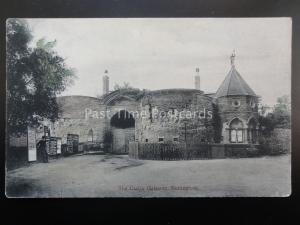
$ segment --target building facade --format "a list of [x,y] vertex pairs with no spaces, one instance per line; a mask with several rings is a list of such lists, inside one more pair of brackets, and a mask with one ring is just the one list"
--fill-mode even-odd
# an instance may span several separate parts
[[[104,77],[104,95],[100,98],[77,96],[58,97],[58,102],[62,110],[61,118],[55,125],[55,134],[64,140],[68,133],[79,134],[79,142],[111,142],[113,152],[120,153],[128,153],[128,143],[133,141],[147,143],[214,143],[218,142],[222,144],[258,144],[258,102],[259,98],[239,74],[234,64],[234,55],[231,55],[231,68],[229,72],[215,94],[209,95],[198,89],[200,85],[200,80],[197,68],[197,74],[195,78],[195,89],[169,89],[149,91],[136,89],[118,90],[109,92],[108,75]],[[220,129],[220,141],[215,139],[217,129]],[[219,118],[220,128],[216,127],[215,118]],[[190,117],[181,115],[191,113]]]
[[151,91],[135,89],[121,89],[109,92],[109,78],[106,73],[103,79],[103,95],[99,98],[84,96],[68,96],[58,97],[57,101],[60,108],[59,120],[49,126],[51,130],[51,135],[61,138],[63,144],[67,142],[68,134],[75,134],[79,136],[79,143],[103,143],[111,146],[109,152],[128,154],[130,142],[153,144],[179,144],[184,143],[190,146],[197,146],[203,144],[244,145],[253,145],[258,144],[258,104],[259,98],[240,75],[234,66],[234,53],[231,57],[231,69],[216,92],[212,94],[207,94],[200,90],[200,84],[199,69],[196,70],[195,83],[195,89],[168,89]]

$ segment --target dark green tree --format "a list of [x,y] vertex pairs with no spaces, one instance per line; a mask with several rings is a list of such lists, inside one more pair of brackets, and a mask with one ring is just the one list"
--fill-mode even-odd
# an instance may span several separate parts
[[43,39],[38,41],[36,47],[30,48],[29,45],[32,39],[32,34],[26,21],[18,19],[8,19],[6,28],[7,52],[7,126],[9,134],[19,134],[25,131],[28,125],[38,125],[41,118],[54,121],[58,118],[59,108],[56,101],[56,96],[60,93],[65,90],[68,85],[71,84],[74,76],[74,71],[65,64],[65,60],[56,53],[53,49],[56,42],[47,42]]
[[265,116],[260,115],[258,118],[259,123],[261,132],[265,136],[269,136],[274,129],[276,125],[276,123],[274,119],[274,115],[273,113],[269,113]]
[[215,143],[220,143],[221,141],[222,126],[221,122],[221,118],[220,118],[218,106],[215,104],[213,104],[212,113],[213,117],[212,118],[212,125],[214,129],[213,134],[214,132],[213,137],[215,138],[213,138]]
[[272,112],[271,112],[266,115],[260,115],[259,118],[259,122],[262,132],[266,135],[270,135],[274,128],[291,128],[291,105],[289,96],[285,95],[283,96],[278,98]]
[[276,127],[281,128],[291,128],[291,106],[290,99],[288,95],[286,95],[279,97],[277,100],[277,104],[275,105],[273,113],[275,122],[276,123]]

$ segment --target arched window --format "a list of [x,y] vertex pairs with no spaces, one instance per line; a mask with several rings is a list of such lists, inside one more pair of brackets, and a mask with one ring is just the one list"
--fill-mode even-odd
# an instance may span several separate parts
[[88,133],[88,142],[93,142],[93,131],[91,128]]
[[243,125],[242,121],[237,118],[233,120],[232,120],[230,124],[230,142],[235,143],[242,143],[243,141]]
[[257,137],[257,132],[256,128],[257,124],[254,118],[250,119],[250,120],[248,124],[248,142],[251,143],[256,143]]

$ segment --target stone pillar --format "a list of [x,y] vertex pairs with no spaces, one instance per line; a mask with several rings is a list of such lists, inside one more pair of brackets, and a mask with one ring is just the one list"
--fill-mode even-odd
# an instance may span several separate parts
[[244,128],[246,129],[243,129],[244,136],[244,140],[243,143],[248,144],[248,130],[249,132],[248,128]]
[[230,135],[230,131],[228,125],[225,123],[227,122],[223,123],[222,134],[221,134],[223,138],[222,142],[221,143],[225,144],[230,143],[229,139]]

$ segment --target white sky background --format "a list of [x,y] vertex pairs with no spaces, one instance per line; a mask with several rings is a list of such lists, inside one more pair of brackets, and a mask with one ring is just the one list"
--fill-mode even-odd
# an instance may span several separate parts
[[139,19],[27,19],[34,35],[34,42],[43,37],[48,41],[57,40],[56,51],[65,58],[68,66],[75,68],[78,76],[74,85],[69,87],[62,95],[79,95],[94,96],[102,94],[102,77],[107,68],[110,79],[110,89],[112,90],[115,83],[129,82],[131,86],[142,89],[189,88],[194,88],[195,67],[199,67],[201,80],[200,85],[202,90],[208,93],[216,92],[218,88],[230,69],[230,56],[234,48],[236,52],[235,65],[240,74],[255,92],[262,97],[262,103],[272,105],[276,102],[277,97],[291,93],[291,20],[287,18],[242,18],[228,19],[216,18],[207,19],[201,18],[151,19],[147,18]]

